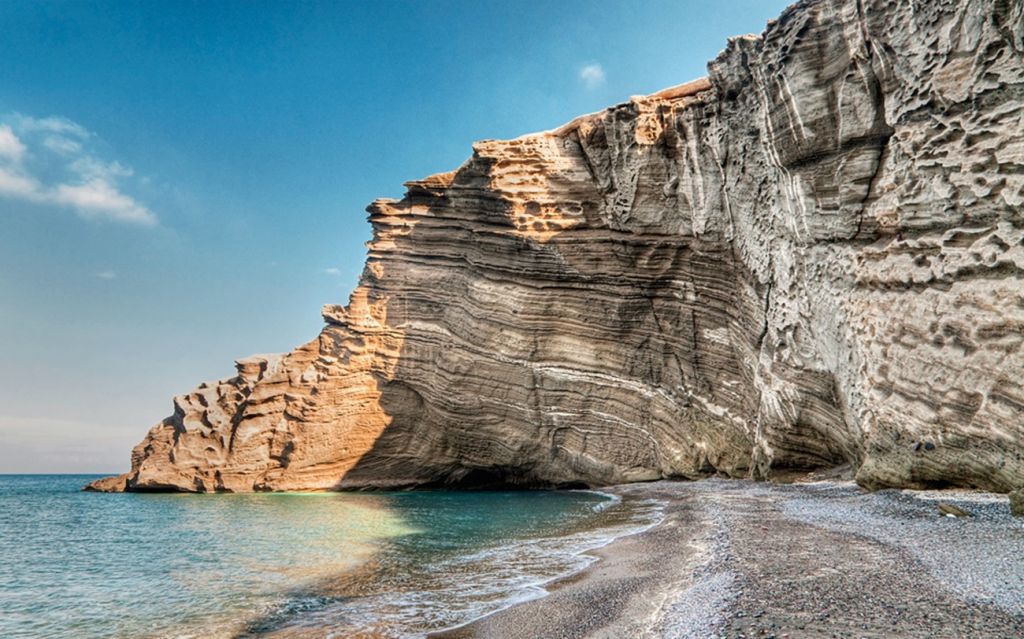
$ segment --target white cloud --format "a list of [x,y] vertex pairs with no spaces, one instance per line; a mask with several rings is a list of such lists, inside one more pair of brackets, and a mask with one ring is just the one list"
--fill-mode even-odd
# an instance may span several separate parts
[[77,157],[70,165],[72,170],[82,177],[88,179],[103,179],[107,180],[122,177],[129,177],[135,174],[133,170],[122,165],[118,161],[107,163],[90,156]]
[[106,270],[95,273],[95,276],[100,279],[107,280],[112,280],[117,278],[117,272],[110,270]]
[[82,143],[63,136],[45,136],[43,143],[49,150],[64,156],[75,156],[82,152]]
[[150,226],[157,224],[158,218],[152,211],[122,190],[121,182],[133,176],[133,170],[116,161],[106,161],[89,147],[95,136],[81,126],[65,118],[53,117],[39,119],[17,114],[0,119],[8,121],[0,126],[0,196],[40,205],[57,206],[70,209],[81,217]]
[[105,217],[112,220],[150,225],[156,224],[157,218],[153,213],[102,179],[97,178],[85,183],[74,185],[62,184],[58,186],[52,196],[54,202],[72,207],[84,218]]
[[18,129],[25,132],[43,132],[67,135],[84,139],[92,136],[90,132],[82,126],[67,119],[59,117],[51,117],[39,119],[15,113],[12,118]]
[[337,276],[341,274],[341,269],[334,267],[331,267],[324,269],[324,273],[333,276]]
[[602,66],[598,63],[594,63],[583,66],[579,73],[579,78],[588,90],[594,90],[605,84],[605,74]]
[[0,125],[0,157],[4,157],[15,162],[20,162],[26,150],[24,145],[14,133],[10,126],[6,125]]
[[0,196],[12,197],[32,201],[39,201],[42,196],[40,192],[40,185],[34,178],[20,174],[18,171],[11,169],[6,169],[0,166]]

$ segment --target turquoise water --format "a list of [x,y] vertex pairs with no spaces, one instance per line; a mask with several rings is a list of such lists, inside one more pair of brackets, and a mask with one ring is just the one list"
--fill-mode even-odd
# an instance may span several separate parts
[[0,638],[34,638],[407,637],[458,625],[520,600],[543,595],[542,583],[580,569],[594,560],[583,552],[652,524],[661,516],[657,503],[621,501],[588,491],[343,493],[231,495],[119,494],[82,493],[79,489],[93,476],[0,476]]

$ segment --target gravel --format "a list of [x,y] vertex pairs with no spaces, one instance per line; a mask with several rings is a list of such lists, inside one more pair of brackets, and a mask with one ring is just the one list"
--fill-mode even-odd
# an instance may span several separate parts
[[[646,532],[618,540],[596,553],[602,559],[575,577],[553,587],[549,596],[513,607],[475,622],[446,637],[610,637],[811,639],[917,637],[1024,638],[1024,521],[1010,517],[1006,496],[964,491],[884,491],[867,494],[848,481],[784,485],[716,479],[695,482],[661,482],[608,488],[625,499],[656,499],[664,504],[665,521]],[[941,516],[939,502],[955,505],[973,516],[962,518]]]
[[[1011,614],[1024,615],[1024,520],[1011,517],[1005,496],[965,491],[882,491],[865,495],[850,485],[825,485],[804,487],[801,492],[814,492],[814,498],[797,497],[786,499],[782,505],[785,514],[798,520],[836,531],[867,536],[881,543],[902,548],[925,567],[940,584],[958,597],[971,602],[994,605]],[[964,518],[939,516],[938,503],[953,504],[972,516]]]

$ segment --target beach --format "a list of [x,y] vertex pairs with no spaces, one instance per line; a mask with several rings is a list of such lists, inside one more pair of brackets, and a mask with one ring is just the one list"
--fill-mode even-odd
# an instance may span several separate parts
[[[656,482],[603,489],[626,499],[657,499],[665,505],[662,523],[591,552],[599,559],[580,573],[547,585],[549,595],[507,608],[459,628],[431,635],[435,639],[497,638],[650,637],[698,638],[803,637],[1024,637],[1024,520],[1011,518],[1005,495],[968,491],[863,491],[850,481],[819,481],[782,485],[733,480],[714,479],[694,482]],[[972,516],[948,518],[939,511],[938,503],[956,505]]]

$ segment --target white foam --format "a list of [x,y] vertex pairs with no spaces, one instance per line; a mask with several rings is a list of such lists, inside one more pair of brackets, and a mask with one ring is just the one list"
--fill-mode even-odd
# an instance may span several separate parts
[[[598,560],[591,552],[607,545],[619,538],[648,530],[664,520],[664,504],[651,500],[628,504],[630,511],[626,520],[565,535],[517,540],[440,561],[426,569],[438,576],[431,588],[403,592],[397,591],[348,603],[348,621],[354,622],[353,630],[372,631],[384,636],[405,637],[422,637],[429,633],[457,628],[518,604],[545,596],[551,584],[584,570]],[[623,503],[620,497],[587,490],[607,498],[593,507],[596,514],[603,514]]]

